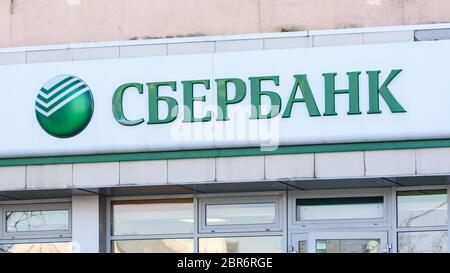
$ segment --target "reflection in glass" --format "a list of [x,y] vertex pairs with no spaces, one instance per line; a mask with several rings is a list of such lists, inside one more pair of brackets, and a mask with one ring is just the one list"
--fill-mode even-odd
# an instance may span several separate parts
[[127,235],[150,234],[164,234],[187,233],[192,233],[194,225],[193,218],[194,211],[192,199],[172,199],[168,200],[145,200],[127,201],[123,202],[119,201],[113,203],[112,214],[113,228],[113,235]]
[[56,242],[54,243],[34,243],[12,244],[0,244],[0,253],[72,253],[72,242]]
[[447,213],[447,194],[446,190],[424,190],[420,191],[406,191],[397,193],[398,227],[410,227],[433,226],[447,225],[448,214]]
[[237,204],[215,205],[206,205],[206,225],[233,225],[256,224],[271,224],[275,223],[276,211],[276,203],[256,203],[252,204]]
[[447,231],[430,231],[428,232],[402,232],[398,233],[398,253],[444,253],[448,251],[448,235]]
[[47,211],[10,211],[6,212],[7,226],[7,232],[20,232],[41,231],[64,230],[69,230],[69,210],[49,210]]
[[361,197],[339,198],[326,198],[304,199],[296,199],[296,216],[298,221],[309,220],[327,220],[350,219],[366,219],[383,218],[383,196],[378,197]]
[[336,239],[334,240],[316,240],[316,253],[381,253],[380,244],[380,239]]
[[199,238],[199,252],[202,253],[279,253],[283,252],[282,241],[282,236],[267,236],[263,237],[236,237],[214,238]]
[[153,239],[151,240],[130,240],[112,241],[112,252],[115,253],[193,253],[193,239]]

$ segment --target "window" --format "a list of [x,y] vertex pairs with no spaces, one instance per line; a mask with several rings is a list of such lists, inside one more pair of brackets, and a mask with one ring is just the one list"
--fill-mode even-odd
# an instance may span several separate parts
[[192,199],[167,199],[165,200],[149,200],[127,201],[115,201],[112,208],[113,226],[113,235],[131,235],[154,234],[173,234],[192,233],[194,225],[193,217],[194,211]]
[[189,253],[193,252],[193,239],[152,239],[150,240],[130,240],[114,241],[112,245],[112,252],[117,253]]
[[69,213],[68,209],[64,210],[52,210],[30,211],[6,211],[6,232],[22,232],[43,231],[47,231],[68,230],[69,226]]
[[113,199],[110,203],[109,245],[108,250],[114,253],[181,253],[204,252],[284,252],[283,241],[281,194],[269,195],[255,194],[255,196],[246,196],[238,193],[238,196],[221,196],[202,198],[193,197],[189,198],[149,199],[125,200]]
[[398,220],[398,227],[444,226],[447,225],[448,220],[447,207],[447,194],[446,190],[424,190],[420,191],[410,191],[398,192],[397,196]]
[[240,231],[272,231],[281,229],[281,206],[280,197],[276,196],[254,196],[252,197],[209,198],[205,198],[201,199],[201,230],[205,232],[216,231],[227,231],[231,232]]
[[270,203],[229,204],[211,205],[206,205],[206,225],[237,225],[260,224],[274,224],[276,221],[276,202]]
[[437,189],[435,190],[426,190],[404,191],[397,192],[397,247],[399,253],[436,253],[448,251],[448,215],[447,211],[448,204],[447,191],[444,189]]
[[0,253],[65,253],[72,252],[71,231],[71,203],[46,203],[24,204],[8,204],[0,205]]
[[380,253],[381,251],[380,244],[380,240],[376,239],[329,239],[325,240],[316,240],[316,253]]
[[446,253],[448,249],[448,231],[438,231],[424,232],[399,232],[397,240],[398,240],[398,252],[401,253]]
[[194,242],[193,238],[194,228],[194,204],[192,198],[179,198],[177,199],[128,200],[120,201],[122,200],[113,201],[111,207],[112,211],[111,220],[111,252],[120,253],[135,253],[139,252],[152,253],[186,253],[193,252],[194,248]]
[[384,200],[383,196],[375,196],[373,197],[356,197],[334,198],[320,198],[296,199],[296,220],[299,221],[326,220],[339,220],[362,219],[369,219],[384,218]]
[[49,243],[14,243],[0,244],[0,253],[72,253],[72,242],[51,242]]
[[307,245],[307,241],[305,240],[299,240],[298,243],[298,253],[308,253]]
[[282,237],[280,236],[262,236],[258,237],[232,237],[210,238],[199,238],[199,252],[202,253],[279,253],[283,252]]
[[[199,217],[200,224],[200,231],[202,234],[198,240],[198,252],[203,253],[274,253],[284,252],[282,236],[282,204],[280,195],[257,195],[255,196],[243,196],[204,198],[199,199],[200,211]],[[241,233],[246,232],[245,236]]]

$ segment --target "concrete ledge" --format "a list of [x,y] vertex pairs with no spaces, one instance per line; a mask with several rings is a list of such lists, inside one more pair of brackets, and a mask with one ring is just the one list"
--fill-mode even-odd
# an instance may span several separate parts
[[158,44],[156,45],[145,45],[125,46],[121,46],[119,50],[120,50],[120,58],[138,57],[153,56],[162,56],[167,54],[167,45],[165,44]]
[[75,61],[82,60],[105,59],[154,56],[161,56],[169,54],[194,54],[218,52],[257,50],[263,50],[310,47],[335,46],[366,44],[388,43],[422,41],[449,39],[450,35],[450,24],[431,24],[427,25],[395,26],[391,27],[344,29],[284,32],[274,33],[262,33],[235,35],[209,36],[128,41],[117,41],[71,44],[36,46],[26,47],[0,48],[0,65],[44,62]]
[[131,185],[148,186],[155,185],[230,182],[267,182],[287,180],[292,181],[300,181],[307,180],[312,182],[317,179],[375,178],[386,177],[414,177],[450,174],[450,148],[397,149],[374,151],[326,152],[295,154],[263,155],[223,157],[194,158],[116,162],[59,164],[0,167],[0,191],[10,191],[32,189],[40,190],[82,188],[102,188],[120,185]]
[[260,180],[264,179],[264,162],[265,164],[264,156],[242,156],[244,157],[239,157],[217,158],[217,181],[237,181]]
[[195,43],[186,43],[172,44],[168,44],[168,55],[187,54],[211,53],[213,53],[215,49],[215,46],[214,42],[197,42]]
[[416,171],[415,160],[415,150],[409,149],[403,150],[377,151],[365,151],[365,176],[381,176],[404,175],[414,175]]
[[313,45],[313,39],[310,35],[309,37],[294,37],[280,38],[276,38],[264,39],[264,49],[280,49],[293,48],[297,48],[312,47]]
[[343,152],[341,153],[321,153],[315,154],[315,176],[319,178],[352,177],[360,177],[364,176],[364,152]]
[[145,185],[163,184],[167,183],[167,160],[155,160],[153,161],[140,161],[120,162],[120,185],[128,184]]
[[101,47],[97,48],[85,48],[73,49],[73,60],[82,60],[103,59],[110,59],[119,58],[120,56],[119,47]]
[[50,62],[71,61],[72,61],[72,50],[68,49],[63,49],[59,50],[36,51],[27,52],[27,63],[35,63]]
[[0,167],[0,190],[22,190],[26,188],[26,167],[24,166],[15,166],[13,167]]
[[72,186],[73,179],[72,172],[72,164],[60,164],[56,165],[45,165],[27,166],[27,189],[48,189],[71,188]]
[[353,28],[335,29],[313,30],[282,32],[254,33],[250,34],[226,35],[218,35],[191,37],[173,38],[148,39],[138,40],[129,40],[98,42],[75,43],[65,44],[60,44],[33,46],[27,46],[0,48],[0,53],[22,52],[63,49],[89,48],[121,46],[151,45],[156,44],[183,43],[214,41],[226,41],[237,40],[260,39],[282,38],[293,37],[302,37],[324,35],[351,34],[359,33],[387,32],[408,31],[450,29],[450,23],[438,23],[436,24],[402,25],[387,26],[379,27]]
[[109,162],[107,163],[85,163],[73,164],[73,187],[99,187],[104,186],[119,185],[119,162]]
[[382,32],[364,33],[363,36],[364,44],[370,44],[387,43],[408,42],[414,42],[414,31],[396,31],[392,32]]
[[298,155],[295,154],[291,155],[271,155],[265,156],[265,175],[266,179],[283,179],[306,178],[310,178],[314,177],[314,154],[300,154]]
[[359,44],[363,44],[363,34],[338,34],[336,35],[329,35],[317,36],[313,36],[313,45],[314,47],[335,46],[352,45]]
[[433,148],[429,149],[417,149],[416,154],[417,174],[450,174],[450,148]]
[[203,182],[214,181],[216,178],[216,163],[215,158],[203,158],[199,159],[182,159],[168,160],[168,183],[176,183]]
[[233,41],[235,40],[225,41],[218,41],[216,42],[215,51],[218,52],[242,51],[257,50],[263,50],[264,48],[263,39],[255,39],[251,40],[239,40]]
[[4,53],[0,53],[0,65],[19,64],[25,64],[26,62],[26,52],[24,51],[25,52],[20,52]]

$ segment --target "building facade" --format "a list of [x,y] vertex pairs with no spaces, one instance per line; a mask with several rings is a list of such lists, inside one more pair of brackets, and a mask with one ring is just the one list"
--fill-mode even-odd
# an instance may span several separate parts
[[450,148],[450,128],[446,104],[450,97],[446,77],[450,32],[447,1],[324,0],[318,1],[89,1],[85,0],[37,1],[0,0],[0,76],[2,100],[0,107],[4,125],[0,140],[0,252],[283,252],[287,253],[376,252],[448,252]]

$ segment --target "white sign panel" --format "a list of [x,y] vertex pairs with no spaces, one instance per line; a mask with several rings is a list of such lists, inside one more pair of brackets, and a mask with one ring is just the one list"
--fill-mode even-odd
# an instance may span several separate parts
[[[2,119],[0,139],[0,157],[13,157],[159,151],[170,150],[294,145],[450,138],[450,87],[448,81],[450,70],[450,41],[429,42],[255,51],[227,53],[184,55],[138,58],[0,66],[0,112]],[[238,85],[228,81],[226,97],[219,91],[220,79],[235,79]],[[225,102],[228,120],[224,120],[220,106]],[[164,123],[155,122],[155,112],[157,121],[169,116],[174,118]],[[118,88],[128,84],[121,97]],[[117,119],[122,113],[124,120]],[[68,106],[78,98],[78,102]],[[272,117],[266,117],[272,111]]]

